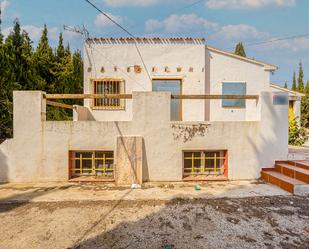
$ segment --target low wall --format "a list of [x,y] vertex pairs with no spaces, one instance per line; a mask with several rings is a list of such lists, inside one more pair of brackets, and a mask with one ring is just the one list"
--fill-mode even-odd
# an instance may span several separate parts
[[[228,179],[254,179],[259,177],[261,167],[273,166],[274,160],[281,160],[286,159],[288,153],[287,124],[288,106],[272,106],[272,93],[261,93],[261,121],[205,122],[170,122],[170,94],[165,92],[133,92],[133,116],[132,121],[117,122],[79,121],[45,121],[45,103],[41,92],[14,92],[14,139],[7,142],[0,145],[0,154],[1,166],[0,181],[24,182],[31,181],[64,181],[68,179],[68,150],[113,150],[117,155],[117,138],[129,136],[143,138],[143,167],[142,177],[144,181],[182,181],[182,151],[199,149],[212,150],[228,150]],[[117,170],[122,167],[115,157]],[[3,170],[5,166],[7,170]]]

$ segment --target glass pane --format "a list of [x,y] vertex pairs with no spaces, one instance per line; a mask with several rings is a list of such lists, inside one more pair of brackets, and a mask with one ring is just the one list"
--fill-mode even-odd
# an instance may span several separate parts
[[[246,93],[246,83],[223,83],[222,86],[222,94],[225,95],[245,95]],[[245,107],[245,99],[223,99],[222,102],[222,106],[225,107]]]
[[[171,94],[180,95],[181,93],[181,87],[180,80],[153,80],[153,91],[160,91],[165,92],[163,91],[171,92]],[[179,99],[172,99],[171,102],[171,120],[173,121],[177,121],[181,120],[181,107],[180,103],[181,103]]]

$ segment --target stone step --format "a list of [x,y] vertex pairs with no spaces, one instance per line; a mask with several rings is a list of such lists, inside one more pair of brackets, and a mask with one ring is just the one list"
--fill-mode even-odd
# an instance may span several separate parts
[[309,184],[306,184],[306,183],[291,177],[282,174],[278,172],[273,168],[269,168],[267,169],[263,169],[261,172],[261,176],[263,180],[272,184],[276,185],[285,190],[291,193],[303,195],[305,194],[309,194]]
[[309,170],[288,164],[284,163],[276,163],[275,168],[276,171],[280,173],[289,177],[294,178],[303,182],[308,183],[309,183]]
[[307,160],[295,160],[279,161],[278,160],[274,162],[277,164],[287,164],[297,167],[302,168],[308,170],[309,170],[309,161]]

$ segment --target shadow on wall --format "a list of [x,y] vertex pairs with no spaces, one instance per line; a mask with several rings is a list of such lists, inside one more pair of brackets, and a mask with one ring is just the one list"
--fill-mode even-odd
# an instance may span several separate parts
[[143,138],[143,146],[142,144],[143,148],[143,156],[142,154],[143,160],[142,171],[143,177],[142,175],[143,182],[145,182],[150,181],[149,176],[148,163],[146,149],[145,145],[145,141]]
[[1,145],[0,143],[0,184],[5,183],[6,183],[9,181],[8,177],[9,179],[8,165],[8,161],[7,157],[2,150],[6,144],[5,140]]
[[[263,119],[272,118],[272,121],[268,122],[265,131],[262,126],[260,131],[264,131],[259,138],[258,144],[253,138],[248,136],[247,138],[252,148],[255,152],[256,156],[256,162],[257,162],[256,166],[253,170],[256,172],[260,172],[262,167],[273,167],[276,160],[282,160],[287,158],[281,158],[280,155],[282,155],[282,151],[279,151],[282,144],[282,137],[278,136],[280,128],[282,122],[286,122],[287,126],[288,118],[278,114],[281,114],[274,109],[277,108],[283,108],[283,106],[275,105],[272,104],[272,98],[273,97],[269,96],[266,113],[268,114],[268,117],[262,117]],[[269,158],[274,158],[273,162],[269,162]],[[281,136],[287,136],[288,130],[286,130],[287,134],[281,134]]]

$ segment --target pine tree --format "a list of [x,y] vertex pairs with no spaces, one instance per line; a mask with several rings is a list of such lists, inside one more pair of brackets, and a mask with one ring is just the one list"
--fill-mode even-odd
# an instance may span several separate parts
[[285,82],[284,87],[284,88],[288,89],[287,82]]
[[56,52],[57,61],[60,61],[64,56],[65,52],[63,44],[63,38],[62,33],[60,33],[58,42],[58,46]]
[[18,20],[16,20],[14,26],[13,31],[9,34],[1,48],[1,69],[0,83],[1,92],[0,96],[1,102],[1,110],[2,110],[0,123],[2,135],[8,137],[12,136],[12,121],[13,91],[16,90],[35,89],[36,76],[35,71],[33,66],[31,41],[27,33],[22,31]]
[[303,80],[304,76],[302,65],[301,61],[299,64],[299,68],[298,83],[297,90],[302,93],[304,92],[304,84]]
[[246,55],[244,47],[242,43],[243,42],[239,42],[236,46],[235,48],[235,52],[233,52],[237,55],[244,57],[246,57]]
[[303,98],[302,96],[301,105],[301,122],[303,127],[309,127],[309,81],[308,79],[305,89],[305,94],[306,94]]
[[309,81],[308,79],[304,92],[305,94],[309,95]]
[[40,85],[44,86],[43,89],[47,92],[51,93],[55,93],[54,78],[55,57],[54,56],[53,51],[49,44],[48,37],[48,31],[46,25],[44,25],[44,28],[39,42],[34,54],[34,58],[36,62],[36,65],[35,65],[37,73],[40,79]]
[[293,76],[293,81],[291,90],[296,91],[297,89],[296,79],[296,75],[294,71]]
[[[12,94],[14,90],[43,90],[50,93],[83,93],[83,63],[80,51],[76,50],[72,55],[69,45],[64,49],[62,35],[59,35],[59,40],[58,47],[53,51],[48,42],[48,31],[45,25],[38,45],[34,51],[32,47],[32,42],[27,33],[23,31],[17,19],[14,24],[13,30],[4,41],[0,45],[0,139],[4,139],[12,136],[13,126],[13,99]],[[48,119],[57,120],[71,120],[72,112],[62,108],[50,107],[48,105],[47,112]],[[71,104],[82,104],[82,101],[70,100],[62,101]]]
[[3,42],[3,36],[1,27],[2,23],[2,14],[1,3],[0,5],[0,46]]

